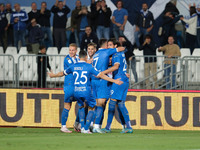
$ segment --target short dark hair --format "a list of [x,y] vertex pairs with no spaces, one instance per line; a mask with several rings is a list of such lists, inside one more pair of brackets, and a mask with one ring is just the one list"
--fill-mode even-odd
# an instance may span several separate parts
[[124,5],[122,0],[118,0],[116,3],[116,6],[120,1],[122,4],[122,8],[123,6]]
[[99,40],[99,46],[102,47],[107,41],[107,39],[103,38]]
[[108,40],[108,42],[112,42],[115,46],[117,41],[115,38],[114,38],[112,38]]
[[171,35],[169,36],[168,37],[168,38],[171,37],[174,39],[174,37],[175,36]]
[[190,16],[192,16],[195,12],[196,14],[196,8],[193,6],[191,6],[190,9]]
[[45,45],[40,45],[39,48],[39,50],[41,50],[47,47],[43,46]]
[[152,36],[149,34],[148,33],[145,37],[145,39],[151,39],[152,41]]
[[82,49],[79,53],[79,58],[85,58],[87,56],[87,52],[83,50]]
[[40,3],[43,4],[43,2],[46,6],[48,4],[44,1]]

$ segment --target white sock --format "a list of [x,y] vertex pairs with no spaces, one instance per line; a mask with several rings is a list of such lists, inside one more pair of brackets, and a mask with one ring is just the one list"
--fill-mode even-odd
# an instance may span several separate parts
[[93,122],[91,122],[90,126],[93,126]]
[[126,128],[124,123],[122,126],[122,129],[125,129]]
[[100,128],[100,125],[96,124],[94,124],[94,128]]
[[62,128],[66,128],[66,125],[62,125]]

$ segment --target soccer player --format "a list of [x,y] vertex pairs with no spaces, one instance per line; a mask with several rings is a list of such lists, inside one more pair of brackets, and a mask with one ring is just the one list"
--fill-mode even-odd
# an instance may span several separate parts
[[[69,133],[73,132],[66,127],[66,124],[68,117],[69,112],[71,108],[72,101],[76,100],[74,98],[74,79],[72,74],[71,74],[67,76],[65,76],[64,85],[64,94],[65,92],[64,99],[64,108],[61,117],[61,126],[62,124],[60,131],[61,129],[61,132]],[[66,56],[64,60],[64,69],[66,69],[70,66],[78,62],[79,59],[77,54],[77,48],[76,44],[71,43],[69,47],[69,55]]]
[[[87,54],[85,51],[81,51],[79,54],[80,61],[77,63],[73,65],[72,65],[67,69],[62,72],[56,73],[58,74],[48,73],[51,78],[56,77],[61,77],[65,75],[66,76],[72,74],[75,80],[74,81],[74,95],[78,102],[78,104],[80,107],[80,112],[79,114],[81,126],[81,133],[91,133],[89,130],[89,128],[91,121],[93,117],[94,111],[96,104],[95,98],[92,96],[91,85],[91,80],[90,80],[92,75],[114,83],[118,85],[121,85],[123,82],[118,79],[115,80],[108,77],[102,73],[94,69],[91,64],[86,63],[87,58]],[[85,115],[84,102],[88,105],[88,109],[89,111],[86,118],[86,124],[85,121]]]
[[[116,39],[113,38],[113,39],[108,40],[108,48],[115,48],[119,45],[116,40]],[[121,121],[122,126],[122,130],[126,129],[125,128],[125,121],[121,112],[119,109],[119,107],[117,107],[120,121]],[[114,67],[118,67],[119,64],[114,64],[113,68]],[[110,90],[111,92],[112,85],[110,85],[111,87],[110,86]],[[130,77],[128,76],[130,75],[126,74],[128,78]],[[110,73],[106,74],[109,76]],[[112,60],[112,56],[111,55],[111,60]],[[111,62],[111,67],[112,65],[112,61]]]
[[[114,79],[119,78],[124,82],[122,85],[117,85],[113,83],[111,89],[111,98],[109,103],[108,114],[107,124],[104,130],[103,128],[103,131],[107,133],[111,132],[111,125],[113,118],[116,104],[118,104],[119,112],[121,112],[122,115],[124,119],[126,126],[126,128],[122,130],[121,134],[122,133],[132,133],[133,131],[132,127],[131,126],[129,115],[128,111],[125,105],[125,102],[129,85],[129,78],[128,80],[126,69],[127,69],[127,65],[124,52],[118,52],[120,53],[115,53],[112,57],[112,65],[114,66],[105,71],[102,72],[106,74],[108,74],[106,73],[113,72]],[[122,118],[121,121],[122,123]]]
[[91,64],[93,60],[93,57],[96,51],[97,45],[96,44],[92,42],[93,43],[89,43],[87,49],[88,54],[88,58],[87,63],[90,63]]
[[[110,92],[107,83],[109,83],[105,80],[100,79],[96,78],[92,78],[92,88],[97,102],[96,113],[95,122],[93,130],[93,132],[98,133],[104,133],[100,128],[100,123],[102,119],[104,109],[106,100],[107,99],[110,97]],[[107,68],[108,70],[109,60],[109,56],[121,51],[124,51],[125,49],[124,47],[120,47],[112,49],[107,49],[107,40],[105,39],[100,39],[99,43],[100,47],[100,48],[95,54],[93,57],[93,65],[97,70],[101,72],[106,70]]]

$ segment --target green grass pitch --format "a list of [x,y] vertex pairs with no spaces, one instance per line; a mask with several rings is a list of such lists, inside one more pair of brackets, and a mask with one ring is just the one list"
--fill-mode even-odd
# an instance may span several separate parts
[[113,130],[112,133],[106,134],[97,134],[87,135],[74,132],[70,134],[65,133],[61,133],[58,128],[6,128],[2,127],[0,130],[0,150],[80,150],[114,150],[123,150],[128,149],[133,150],[196,150],[200,149],[200,131],[170,131],[148,130],[134,130],[134,134],[119,134],[120,130]]

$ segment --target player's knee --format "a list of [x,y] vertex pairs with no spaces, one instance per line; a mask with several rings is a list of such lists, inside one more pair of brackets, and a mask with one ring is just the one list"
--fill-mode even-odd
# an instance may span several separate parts
[[71,103],[64,103],[64,108],[70,110],[71,108]]
[[120,108],[125,107],[125,102],[123,101],[119,101],[118,104],[119,109]]

